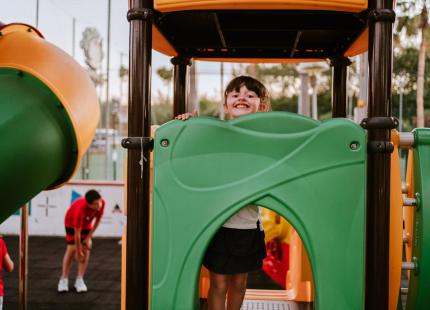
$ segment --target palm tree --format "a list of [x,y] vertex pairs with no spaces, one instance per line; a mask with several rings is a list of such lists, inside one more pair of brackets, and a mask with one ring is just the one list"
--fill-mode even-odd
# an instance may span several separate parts
[[417,92],[416,101],[417,127],[424,127],[424,82],[425,66],[427,47],[427,42],[429,38],[428,15],[427,6],[428,8],[427,0],[413,1],[415,0],[402,0],[398,4],[401,14],[398,18],[397,30],[400,34],[403,30],[407,36],[418,36],[420,40],[420,44],[418,56]]

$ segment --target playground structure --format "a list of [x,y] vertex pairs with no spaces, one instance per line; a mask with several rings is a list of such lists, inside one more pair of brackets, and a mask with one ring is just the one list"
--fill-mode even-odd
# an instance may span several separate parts
[[[141,309],[167,307],[188,309],[197,307],[199,263],[207,243],[218,226],[245,203],[258,202],[291,222],[301,238],[309,256],[315,289],[314,296],[316,309],[394,309],[398,304],[401,268],[415,268],[412,275],[422,279],[421,270],[401,261],[402,245],[402,204],[412,202],[401,197],[400,169],[390,167],[398,162],[394,151],[397,145],[405,145],[404,134],[391,141],[391,132],[398,124],[391,114],[392,25],[395,19],[392,0],[315,1],[196,1],[132,0],[129,7],[130,39],[129,137],[123,144],[129,149],[127,190],[128,208],[125,307],[134,307],[137,301],[142,303]],[[289,125],[277,123],[267,132],[259,121],[259,117],[223,124],[207,120],[190,120],[185,124],[170,123],[158,129],[154,140],[150,139],[150,72],[152,48],[172,57],[174,68],[174,115],[184,113],[186,109],[186,88],[187,66],[193,60],[260,62],[298,62],[330,59],[333,69],[333,118],[346,117],[346,76],[350,57],[369,50],[369,83],[368,116],[361,124],[368,134],[358,133],[344,147],[355,148],[353,141],[361,141],[359,150],[365,173],[358,176],[360,186],[352,195],[358,195],[356,211],[364,217],[345,217],[357,224],[326,237],[350,236],[353,229],[355,238],[365,243],[354,248],[358,265],[344,271],[356,280],[354,288],[349,287],[346,273],[344,282],[324,283],[337,289],[338,295],[331,295],[321,287],[327,269],[320,269],[319,265],[331,260],[330,271],[335,274],[344,268],[348,259],[335,264],[337,249],[341,252],[352,244],[335,243],[336,251],[324,254],[309,232],[311,219],[302,219],[304,210],[289,203],[287,196],[273,194],[269,177],[265,180],[267,187],[255,181],[255,175],[264,176],[276,161],[282,162],[278,144],[270,146],[277,155],[267,155],[266,163],[247,173],[239,167],[232,169],[230,179],[217,169],[213,180],[207,175],[184,173],[185,166],[196,172],[190,158],[197,160],[201,171],[214,172],[200,162],[204,156],[221,160],[222,154],[207,152],[214,137],[241,127],[240,133],[270,138],[283,136],[288,142]],[[423,255],[415,245],[424,240],[412,236],[411,224],[417,225],[417,215],[413,220],[409,213],[418,211],[407,211],[407,246],[413,245],[413,255],[408,248],[408,257]],[[408,309],[425,307],[425,301],[419,306],[417,300],[425,288],[416,281],[417,286],[409,288]],[[419,129],[412,135],[414,159],[424,145],[426,130]],[[150,166],[141,158],[147,158],[154,149],[154,194],[152,210],[150,206]],[[306,185],[289,195],[306,201],[317,196],[319,183],[310,194]],[[198,203],[206,202],[204,194],[219,199],[216,211],[197,208]],[[221,188],[228,192],[224,183],[242,189],[236,202],[230,195],[214,194]],[[261,151],[251,152],[244,141],[245,154],[263,162]],[[414,185],[423,166],[413,163]],[[236,147],[216,142],[226,152],[236,153]],[[316,125],[315,133],[332,124],[342,124],[334,121]],[[306,284],[300,273],[294,277],[295,285]],[[342,195],[340,190],[326,199],[332,203]],[[319,152],[314,152],[322,166],[333,158],[319,158]],[[197,128],[202,134],[191,135],[189,128]],[[355,175],[349,175],[344,184],[355,180]],[[340,138],[341,132],[337,132],[327,140]],[[347,212],[351,206],[346,202],[341,210]],[[313,216],[322,216],[318,211],[326,208],[315,209]],[[363,273],[357,278],[355,273],[360,267]],[[409,185],[409,195],[416,196]],[[183,194],[188,204],[180,202]],[[254,190],[245,190],[245,183]],[[189,214],[190,220],[179,215]],[[193,141],[200,141],[201,145],[195,146]],[[285,159],[291,154],[284,150]],[[179,242],[177,234],[185,238]],[[288,175],[282,175],[287,184]],[[329,203],[334,209],[340,206]]]
[[[391,1],[254,1],[251,7],[248,1],[225,2],[219,1],[152,1],[131,0],[128,18],[131,23],[129,138],[123,143],[129,149],[127,198],[128,202],[126,284],[124,307],[131,309],[191,309],[197,307],[198,277],[202,255],[211,237],[224,221],[247,203],[254,202],[274,211],[291,223],[297,232],[292,238],[297,246],[302,242],[307,251],[313,276],[316,309],[395,309],[398,301],[401,268],[410,269],[407,309],[427,309],[428,249],[427,207],[428,148],[429,130],[419,128],[411,134],[390,133],[397,123],[391,116],[390,96],[393,7]],[[3,149],[2,156],[2,185],[10,197],[0,215],[4,219],[41,190],[61,185],[72,175],[90,142],[98,120],[97,101],[94,88],[85,72],[65,54],[45,41],[35,28],[25,25],[7,25],[0,28],[0,68],[1,88]],[[333,117],[345,117],[347,57],[365,51],[369,42],[369,88],[368,117],[360,127],[347,120],[337,119],[321,123],[303,117],[282,113],[252,115],[228,122],[202,118],[170,123],[158,129],[154,139],[150,139],[150,73],[152,38],[156,49],[172,56],[175,69],[174,114],[185,113],[186,68],[191,59],[262,62],[333,60]],[[410,147],[408,174],[403,199],[396,147]],[[150,209],[150,151],[154,149],[154,204]],[[231,160],[229,169],[222,170],[205,162],[221,162],[227,157]],[[299,287],[302,273],[299,269],[291,285]],[[401,263],[401,248],[405,240],[407,262]],[[405,235],[402,237],[402,211],[405,219]],[[281,34],[285,36],[285,42],[275,39]],[[243,163],[242,155],[247,155],[247,163]],[[219,137],[228,133],[228,139]],[[23,188],[22,179],[28,180]]]

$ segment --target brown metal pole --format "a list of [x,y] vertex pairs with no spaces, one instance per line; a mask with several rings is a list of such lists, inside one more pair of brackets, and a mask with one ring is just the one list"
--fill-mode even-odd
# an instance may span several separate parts
[[18,297],[18,310],[27,310],[27,286],[28,264],[28,204],[25,204],[21,209],[21,213],[20,217],[21,221],[20,233],[19,244],[20,249],[19,266],[19,274]]
[[[126,279],[126,310],[143,309],[148,309],[149,273],[149,216],[150,212],[149,205],[149,176],[150,168],[149,164],[150,153],[148,148],[139,149],[129,149],[127,165],[127,240]],[[149,0],[130,0],[127,18],[130,23],[129,105],[128,120],[128,137],[150,137],[150,107],[150,92],[152,37],[152,16],[153,2]]]
[[342,56],[331,60],[331,66],[333,67],[332,82],[332,117],[346,117],[346,111],[347,89],[347,68],[352,62],[347,58]]
[[186,106],[187,97],[186,95],[187,85],[186,80],[187,82],[187,66],[191,64],[191,60],[185,57],[179,56],[171,59],[171,63],[174,65],[174,83],[173,106],[173,114],[174,116],[185,113],[187,111]]
[[[388,309],[389,275],[389,229],[390,207],[390,152],[377,153],[369,149],[368,156],[367,181],[367,226],[366,249],[366,276],[365,299],[365,309],[379,310]],[[372,0],[368,2],[370,6],[369,19],[369,82],[368,113],[369,119],[376,117],[391,117],[391,85],[392,63],[392,28],[395,17],[392,0]],[[383,144],[384,141],[390,141],[390,129],[386,128],[368,129],[368,138],[369,144],[374,142]]]

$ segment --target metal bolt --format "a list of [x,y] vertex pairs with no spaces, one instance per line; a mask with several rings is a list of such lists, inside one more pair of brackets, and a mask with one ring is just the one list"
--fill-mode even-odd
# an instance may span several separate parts
[[400,294],[403,295],[408,295],[408,288],[406,287],[401,287],[400,290]]
[[357,150],[359,147],[359,143],[355,141],[353,142],[351,142],[350,147],[350,149],[355,150]]
[[162,139],[160,143],[162,147],[168,147],[169,145],[169,140],[165,139]]
[[403,206],[416,206],[417,204],[417,199],[413,198],[403,198]]

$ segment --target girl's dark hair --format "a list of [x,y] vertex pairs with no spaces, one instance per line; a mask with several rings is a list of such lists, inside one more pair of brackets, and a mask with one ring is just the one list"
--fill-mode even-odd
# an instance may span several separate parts
[[88,190],[85,195],[86,202],[89,204],[93,203],[94,201],[100,199],[101,197],[101,195],[96,190],[90,189],[92,190]]
[[252,77],[248,76],[238,76],[229,82],[224,93],[224,102],[226,102],[227,96],[230,92],[235,91],[239,91],[242,86],[246,86],[247,89],[255,92],[260,99],[261,103],[265,105],[265,111],[271,111],[271,106],[270,102],[269,93],[266,87],[259,81]]

